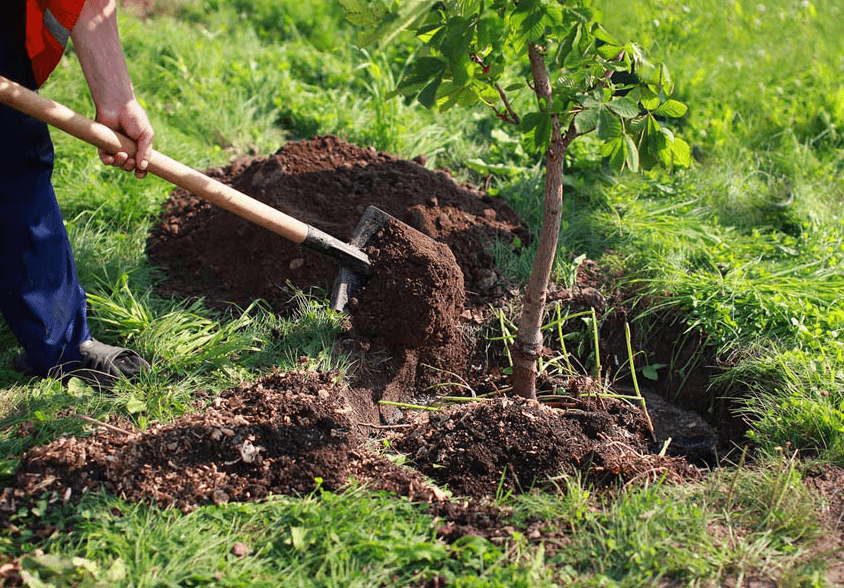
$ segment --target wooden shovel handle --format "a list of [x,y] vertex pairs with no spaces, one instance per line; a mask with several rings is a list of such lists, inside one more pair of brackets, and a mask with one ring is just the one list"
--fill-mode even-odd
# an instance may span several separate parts
[[[154,150],[148,162],[147,171],[195,194],[245,219],[255,223],[295,243],[303,243],[308,235],[309,225],[277,210]],[[124,135],[85,117],[62,105],[22,86],[0,75],[0,102],[110,153],[124,151],[134,158],[137,143]]]

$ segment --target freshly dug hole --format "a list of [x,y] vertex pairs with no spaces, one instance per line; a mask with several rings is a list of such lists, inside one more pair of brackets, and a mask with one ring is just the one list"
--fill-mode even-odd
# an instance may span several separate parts
[[369,338],[381,338],[390,347],[416,348],[445,341],[454,330],[465,301],[464,278],[452,252],[448,247],[397,221],[389,220],[387,224],[374,238],[369,251],[374,270],[366,285],[350,304],[353,313],[352,324],[359,333]]

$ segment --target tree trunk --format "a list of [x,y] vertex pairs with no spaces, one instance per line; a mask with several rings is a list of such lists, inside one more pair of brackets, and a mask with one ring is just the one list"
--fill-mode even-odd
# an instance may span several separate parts
[[[552,126],[550,143],[546,153],[546,176],[543,219],[537,251],[529,281],[522,301],[523,305],[513,352],[514,357],[513,378],[514,393],[522,398],[536,399],[537,362],[543,347],[541,329],[548,285],[558,242],[563,200],[563,166],[565,153],[575,134],[573,126],[563,135],[557,114],[551,114]],[[541,104],[545,103],[544,112],[551,112],[553,103],[552,92],[544,59],[541,49],[530,43],[529,52],[535,91]]]

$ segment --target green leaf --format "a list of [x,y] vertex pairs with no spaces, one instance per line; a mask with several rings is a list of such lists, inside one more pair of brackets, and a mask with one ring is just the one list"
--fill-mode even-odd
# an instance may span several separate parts
[[620,136],[600,146],[602,156],[607,158],[610,168],[619,173],[623,168],[627,157],[626,150],[626,144]]
[[654,364],[645,366],[642,370],[642,375],[646,378],[650,380],[656,381],[658,378],[658,370],[666,366],[666,364]]
[[598,116],[599,108],[589,108],[578,113],[575,117],[575,128],[578,134],[584,134],[590,132],[596,128],[598,123]]
[[498,92],[494,87],[487,84],[479,83],[475,83],[473,86],[479,100],[486,104],[494,104],[501,98]]
[[640,139],[641,139],[647,126],[647,117],[637,117],[631,120],[626,124],[627,132],[631,135]]
[[442,30],[444,25],[441,23],[432,23],[434,24],[425,25],[419,28],[416,32],[416,37],[422,42],[426,44],[430,43],[432,39],[438,32]]
[[582,25],[578,24],[572,28],[567,35],[559,44],[558,49],[554,57],[553,62],[557,67],[563,67],[567,59],[574,49],[578,47],[582,33]]
[[616,114],[625,119],[631,119],[639,115],[639,108],[637,103],[630,98],[625,96],[626,97],[614,97],[607,105],[607,107]]
[[126,410],[131,414],[135,414],[147,411],[147,406],[145,402],[139,399],[134,396],[130,396],[126,404]]
[[472,106],[479,101],[479,96],[477,90],[477,86],[474,84],[470,84],[460,90],[457,96],[457,104],[462,107]]
[[442,74],[446,67],[446,62],[440,58],[427,56],[419,58],[413,62],[412,70],[415,76],[427,76],[431,77]]
[[678,118],[683,116],[687,112],[688,108],[685,104],[676,100],[670,99],[660,105],[653,111],[656,115],[674,118]]
[[659,107],[660,101],[658,94],[656,93],[648,87],[641,87],[641,96],[640,101],[643,107],[648,110],[651,111]]
[[92,392],[94,390],[81,379],[76,377],[71,377],[67,384],[67,390],[70,395],[76,398],[82,397],[84,394]]
[[370,4],[369,0],[339,0],[346,12],[346,18],[353,24],[363,27],[373,27],[379,24],[387,13],[386,7],[380,3]]
[[519,2],[511,17],[511,23],[515,30],[518,31],[519,36],[528,41],[539,41],[545,33],[547,15],[545,6],[536,0],[525,0]]
[[417,99],[421,104],[427,108],[432,108],[436,103],[437,92],[442,82],[442,77],[437,77],[427,84],[423,90],[418,94]]
[[23,556],[20,564],[22,577],[25,585],[34,588],[54,588],[60,586],[92,585],[99,571],[99,565],[92,560],[79,557],[69,557],[51,554],[34,555],[27,555]]
[[687,142],[682,139],[675,137],[673,145],[673,157],[672,161],[673,165],[680,167],[689,167],[691,164],[691,149]]
[[501,35],[502,21],[494,11],[485,11],[478,19],[476,26],[476,46],[479,51],[482,51],[491,45],[495,37]]
[[646,118],[640,146],[640,166],[645,169],[650,169],[659,164],[670,167],[672,159],[672,152],[667,135],[663,131],[653,115],[649,114]]
[[659,165],[659,161],[652,155],[646,151],[640,150],[639,154],[640,166],[641,170],[650,170],[654,168]]
[[443,55],[449,60],[457,58],[462,55],[467,55],[472,39],[473,35],[468,22],[465,18],[457,17],[452,19],[447,23],[439,48]]
[[479,173],[487,175],[492,174],[500,174],[510,176],[514,176],[525,171],[527,168],[512,165],[500,164],[491,164],[477,158],[472,158],[465,161],[465,163],[469,168]]
[[459,86],[449,81],[445,81],[438,92],[437,99],[437,105],[441,111],[446,111],[455,106],[466,106],[477,102],[478,96],[472,85],[464,86]]
[[661,88],[669,95],[673,92],[673,83],[671,79],[669,71],[666,65],[661,62],[658,67],[658,82]]
[[300,551],[304,551],[308,546],[310,542],[306,540],[307,530],[305,527],[295,526],[290,526],[291,542],[295,550]]
[[552,126],[551,116],[544,113],[539,123],[534,130],[534,144],[537,151],[546,149],[550,142]]
[[621,43],[607,31],[604,27],[599,24],[595,24],[593,28],[592,32],[595,38],[605,44],[618,46],[620,47]]
[[604,140],[612,139],[621,135],[622,131],[622,124],[619,118],[607,108],[601,107],[599,110],[597,129],[597,135],[599,139]]
[[619,56],[620,52],[621,54],[623,50],[622,46],[605,44],[597,47],[597,51],[600,56],[607,60],[612,60]]
[[535,128],[539,124],[543,114],[539,112],[531,112],[526,114],[522,117],[519,129],[524,132],[528,132]]
[[550,114],[539,112],[531,112],[522,117],[519,129],[527,134],[532,133],[535,147],[537,150],[544,149],[550,141],[551,125],[551,119]]
[[639,172],[639,154],[637,146],[631,137],[625,134],[623,138],[625,145],[626,155],[626,159],[625,163],[628,169],[629,169],[633,172]]
[[369,24],[360,25],[368,28],[360,32],[359,39],[360,44],[377,44],[381,46],[389,45],[399,34],[415,25],[429,13],[432,7],[436,4],[437,0],[419,0],[393,5],[393,11],[388,11],[386,4],[380,1],[372,2],[366,2],[369,12],[368,16],[361,6],[364,0],[342,0],[355,10],[347,14],[348,18],[368,19]]
[[552,4],[545,5],[545,15],[546,25],[553,30],[558,30],[564,19],[562,7]]
[[127,578],[129,572],[128,567],[122,558],[118,557],[114,561],[105,574],[105,580],[108,584],[113,586],[117,585]]
[[471,77],[471,69],[472,65],[467,53],[462,53],[449,57],[449,68],[451,72],[453,81],[458,86],[463,86],[467,84]]
[[582,105],[587,108],[593,108],[601,106],[603,103],[603,97],[601,91],[597,91],[593,93],[586,95],[581,95],[582,100],[581,101]]
[[653,148],[653,153],[663,167],[670,168],[673,160],[673,153],[670,136],[665,131],[665,129],[661,129],[660,133],[654,133],[652,142]]
[[427,85],[434,79],[441,79],[443,74],[447,68],[446,62],[441,59],[432,57],[421,57],[410,66],[408,74],[401,81],[395,89],[403,94],[412,96],[422,87]]
[[659,133],[661,129],[659,123],[652,114],[648,114],[645,119],[646,123],[646,133],[649,135]]

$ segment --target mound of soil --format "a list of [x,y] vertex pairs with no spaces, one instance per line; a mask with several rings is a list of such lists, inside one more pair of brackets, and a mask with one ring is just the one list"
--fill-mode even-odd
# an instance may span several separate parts
[[594,397],[580,398],[569,409],[561,410],[517,398],[503,398],[454,407],[415,426],[396,440],[393,446],[409,455],[416,468],[458,494],[480,498],[490,496],[490,492],[523,492],[537,487],[547,488],[555,476],[581,473],[584,481],[601,489],[636,480],[653,481],[664,476],[671,481],[697,478],[698,472],[684,460],[649,454],[650,436],[642,413],[626,403],[611,399],[597,401]]
[[[530,240],[519,218],[507,204],[466,184],[457,184],[447,172],[426,170],[423,156],[412,162],[369,148],[361,148],[331,135],[287,144],[272,156],[244,159],[206,173],[246,194],[347,242],[367,207],[373,204],[395,218],[363,247],[373,262],[374,274],[349,302],[353,329],[348,347],[364,352],[350,384],[360,393],[352,402],[359,420],[392,422],[401,415],[395,407],[378,405],[379,401],[410,402],[445,373],[464,374],[474,354],[473,342],[465,337],[462,316],[477,317],[512,294],[494,265],[491,250],[496,241]],[[203,298],[212,308],[235,304],[243,308],[259,297],[282,315],[295,303],[295,289],[328,292],[340,268],[333,259],[291,243],[185,191],[175,189],[148,241],[149,256],[167,275],[158,288],[160,294]]]
[[0,525],[29,499],[46,496],[54,503],[65,503],[100,488],[131,501],[154,503],[188,511],[200,505],[258,500],[272,494],[299,495],[311,492],[318,486],[333,491],[341,490],[352,480],[428,503],[443,501],[445,494],[425,481],[424,474],[447,486],[455,495],[484,498],[505,490],[525,491],[535,487],[547,487],[553,477],[578,472],[597,488],[614,488],[620,483],[661,478],[671,481],[697,478],[698,471],[683,460],[647,454],[647,431],[641,414],[621,402],[609,400],[600,408],[593,399],[582,399],[575,409],[563,411],[519,399],[497,399],[456,406],[393,434],[392,445],[409,457],[414,468],[400,467],[367,447],[345,399],[350,392],[327,375],[306,371],[269,374],[254,383],[229,389],[203,410],[141,432],[120,433],[115,429],[100,429],[87,438],[62,438],[25,454],[13,486],[0,499]]
[[[365,208],[373,203],[400,221],[390,222],[365,247],[375,270],[366,286],[348,301],[352,320],[337,349],[355,357],[358,367],[342,386],[328,375],[308,372],[275,373],[227,391],[197,413],[138,433],[101,429],[88,438],[61,439],[25,454],[14,485],[0,499],[0,524],[31,496],[42,495],[59,504],[100,488],[133,501],[147,501],[188,510],[202,504],[259,499],[270,494],[302,494],[314,490],[318,478],[326,489],[340,490],[350,478],[418,500],[439,503],[443,493],[425,483],[425,474],[462,496],[489,497],[501,490],[525,491],[562,474],[578,472],[599,489],[660,477],[669,481],[695,477],[698,472],[683,459],[650,455],[648,435],[640,412],[621,402],[593,400],[588,384],[553,383],[570,391],[571,397],[556,408],[502,397],[509,384],[501,357],[478,352],[474,332],[492,307],[512,302],[512,288],[503,283],[490,251],[495,241],[529,240],[518,217],[506,204],[470,186],[457,184],[447,172],[427,170],[423,165],[327,136],[286,145],[272,156],[239,161],[209,174],[342,240],[348,240]],[[163,270],[158,290],[168,296],[203,297],[210,306],[246,305],[260,297],[281,314],[289,311],[295,288],[328,291],[338,271],[337,262],[288,242],[182,190],[174,190],[148,242],[149,258]],[[425,420],[395,405],[416,401],[448,381],[497,398],[454,406]],[[366,435],[390,430],[393,445],[406,453],[412,468],[401,468],[367,449]],[[603,312],[606,303],[599,291],[585,287],[568,296],[571,302]]]
[[360,293],[350,301],[353,326],[359,334],[371,339],[380,339],[389,347],[414,348],[444,342],[452,337],[465,303],[463,276],[450,249],[442,243],[434,241],[406,225],[391,220],[375,237],[369,248],[374,271]]
[[[526,243],[529,237],[516,213],[502,201],[489,196],[471,186],[457,184],[446,171],[430,171],[420,164],[425,158],[409,161],[369,148],[361,148],[333,136],[322,136],[309,141],[287,143],[273,156],[239,160],[226,167],[207,171],[211,176],[338,239],[348,242],[367,206],[373,205],[449,248],[462,271],[468,306],[478,307],[507,294],[489,252],[496,238],[508,244],[517,235]],[[183,190],[176,190],[167,203],[160,222],[152,232],[148,245],[149,258],[167,274],[157,290],[164,295],[203,297],[208,305],[219,308],[233,303],[243,308],[261,298],[280,314],[289,310],[294,293],[290,286],[306,291],[330,289],[339,268],[335,260],[289,242]]]
[[[64,438],[26,453],[16,478],[17,498],[46,493],[65,501],[100,488],[131,501],[152,502],[164,506],[175,506],[185,511],[202,504],[257,500],[272,494],[297,495],[313,492],[319,479],[322,488],[338,491],[352,478],[378,489],[384,489],[417,499],[430,500],[439,494],[427,485],[420,474],[398,467],[362,446],[362,437],[355,433],[348,405],[343,401],[344,391],[326,375],[313,372],[274,373],[254,383],[229,389],[203,410],[168,424],[154,426],[145,431],[122,434],[102,428],[89,438]],[[0,504],[0,512],[16,513],[15,492],[7,492]]]

